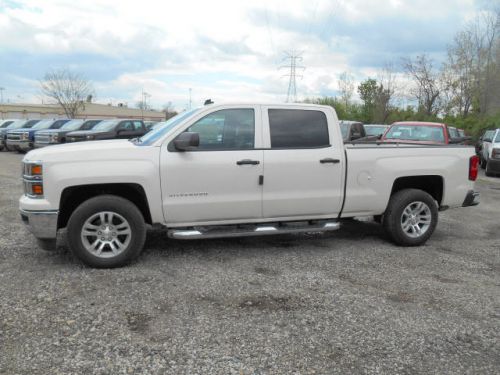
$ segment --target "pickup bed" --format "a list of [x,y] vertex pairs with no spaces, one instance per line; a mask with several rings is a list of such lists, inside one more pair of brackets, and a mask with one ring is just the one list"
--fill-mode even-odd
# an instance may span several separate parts
[[44,249],[54,248],[58,230],[66,228],[68,247],[86,264],[96,267],[112,267],[124,265],[139,254],[144,244],[147,226],[158,224],[166,228],[169,237],[183,239],[260,235],[310,231],[329,231],[338,229],[343,219],[359,216],[374,216],[396,244],[403,246],[420,246],[431,236],[437,224],[439,210],[479,204],[479,194],[473,190],[478,168],[478,159],[472,147],[404,144],[356,143],[344,145],[336,113],[331,107],[299,104],[235,104],[231,105],[210,105],[182,113],[142,137],[131,141],[119,140],[65,144],[28,152],[23,161],[24,193],[19,201],[22,218]]

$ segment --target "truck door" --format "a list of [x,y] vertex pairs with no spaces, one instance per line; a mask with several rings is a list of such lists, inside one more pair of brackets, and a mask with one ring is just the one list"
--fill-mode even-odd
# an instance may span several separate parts
[[162,146],[161,161],[162,171],[161,176],[164,214],[168,223],[192,223],[257,219],[262,218],[262,187],[260,179],[263,173],[263,150],[256,147],[261,147],[261,118],[259,106],[238,106],[214,111],[197,120],[184,131],[199,134],[199,146],[187,151],[176,151],[173,141],[166,147]]
[[264,155],[263,214],[265,218],[321,217],[330,218],[337,216],[341,208],[343,192],[344,161],[344,150],[340,130],[331,135],[328,125],[337,123],[332,113],[306,107],[302,109],[272,106],[262,108],[263,114],[263,137],[265,145]]

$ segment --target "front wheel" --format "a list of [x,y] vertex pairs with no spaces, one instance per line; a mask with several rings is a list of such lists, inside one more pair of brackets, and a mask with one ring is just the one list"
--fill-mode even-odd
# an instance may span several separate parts
[[480,159],[480,165],[481,169],[486,169],[487,163],[487,162],[482,156]]
[[423,244],[430,238],[436,227],[438,220],[438,207],[432,196],[424,191],[416,189],[404,189],[394,194],[391,198],[384,216],[383,224],[386,231],[390,237],[397,245],[404,246],[418,246]]
[[145,242],[146,228],[142,214],[134,204],[123,198],[111,195],[102,195],[90,199],[82,203],[73,213],[68,221],[67,232],[68,243],[72,253],[87,265],[98,268],[110,268],[123,266],[139,255]]

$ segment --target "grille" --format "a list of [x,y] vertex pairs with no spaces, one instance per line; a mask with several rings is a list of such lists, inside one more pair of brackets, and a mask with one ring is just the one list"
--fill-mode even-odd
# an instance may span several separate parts
[[51,142],[50,141],[50,137],[51,136],[44,134],[37,135],[39,134],[35,135],[35,142],[43,144]]
[[10,140],[19,140],[21,139],[21,135],[19,134],[14,134],[10,133],[12,134],[7,134],[7,139]]

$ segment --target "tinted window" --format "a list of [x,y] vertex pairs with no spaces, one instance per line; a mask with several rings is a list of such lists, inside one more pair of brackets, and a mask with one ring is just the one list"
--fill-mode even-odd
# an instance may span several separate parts
[[250,149],[254,148],[255,120],[254,109],[227,109],[214,112],[204,117],[191,126],[187,131],[199,133],[200,143],[198,150],[235,150]]
[[281,109],[268,109],[271,138],[271,148],[299,148],[322,147],[329,146],[329,139],[327,121],[325,114],[321,111],[311,110]]
[[135,121],[133,122],[134,130],[143,130],[143,126],[141,122],[139,121]]
[[2,124],[0,127],[1,128],[5,128],[14,122],[12,121],[7,121],[3,123]]

